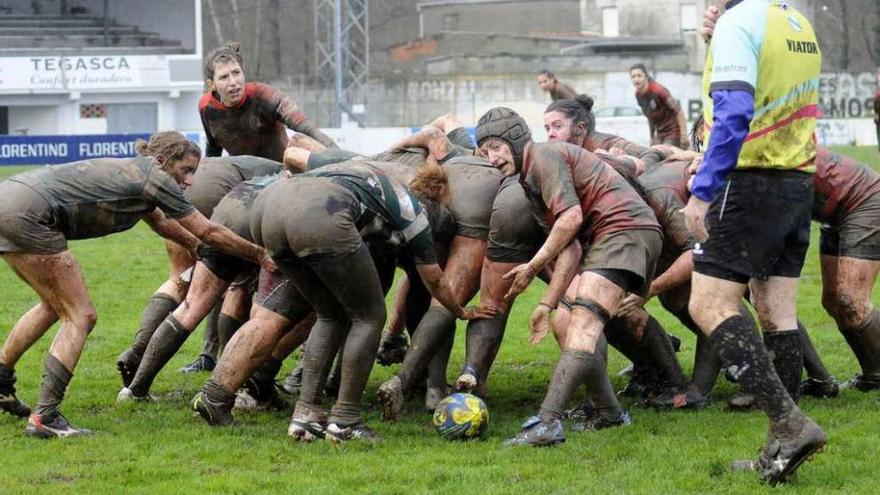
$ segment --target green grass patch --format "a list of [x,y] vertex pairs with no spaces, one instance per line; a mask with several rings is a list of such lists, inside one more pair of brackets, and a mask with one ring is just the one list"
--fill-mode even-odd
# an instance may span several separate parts
[[[23,421],[0,415],[0,494],[27,493],[367,493],[404,494],[434,492],[499,493],[772,493],[750,473],[730,473],[729,461],[754,456],[764,439],[766,420],[761,413],[726,412],[722,403],[736,388],[719,380],[713,405],[701,412],[661,413],[633,407],[633,426],[587,434],[567,433],[568,443],[553,449],[507,449],[500,442],[517,432],[522,421],[538,409],[559,351],[551,337],[535,348],[527,344],[527,319],[544,286],[534,285],[516,304],[489,386],[490,438],[478,443],[448,443],[437,436],[418,400],[410,400],[403,422],[388,425],[379,421],[374,391],[398,367],[374,369],[367,390],[368,421],[385,439],[377,446],[353,445],[338,450],[324,444],[298,445],[286,436],[288,413],[238,414],[239,427],[214,430],[190,414],[188,402],[208,376],[184,375],[175,371],[197,355],[203,333],[197,332],[158,377],[152,390],[163,398],[158,404],[117,404],[114,399],[120,385],[114,366],[115,356],[129,344],[148,296],[167,276],[167,262],[161,240],[142,224],[128,232],[100,239],[71,242],[100,317],[69,389],[63,410],[74,423],[97,430],[93,437],[63,441],[41,441],[23,437]],[[880,454],[877,438],[878,394],[847,391],[834,400],[803,399],[802,407],[826,429],[830,440],[824,454],[803,468],[794,484],[777,489],[787,493],[876,493],[874,461]],[[831,373],[843,380],[859,370],[856,362],[832,321],[821,308],[816,228],[799,295],[799,311]],[[5,338],[15,321],[36,302],[36,295],[0,262],[0,338]],[[18,364],[20,397],[31,405],[37,400],[42,363],[55,327]],[[687,330],[652,302],[650,308],[668,330],[684,340],[679,356],[686,371],[691,369],[695,340]],[[461,323],[448,374],[452,380],[463,361],[463,327]],[[875,148],[844,148],[844,152],[868,163],[878,164]],[[627,362],[613,351],[608,368],[612,375]],[[9,176],[10,167],[1,167],[0,177]],[[615,386],[622,387],[625,380],[614,377]]]

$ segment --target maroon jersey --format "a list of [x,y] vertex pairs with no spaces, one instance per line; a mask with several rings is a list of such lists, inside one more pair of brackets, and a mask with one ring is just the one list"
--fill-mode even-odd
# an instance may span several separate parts
[[685,130],[680,128],[678,117],[682,110],[680,106],[665,87],[654,81],[650,81],[646,90],[643,94],[636,93],[636,100],[650,124],[660,138],[671,137],[678,139],[683,135]]
[[867,165],[860,163],[853,159],[822,147],[818,147],[815,163],[816,170],[814,177],[813,219],[822,222],[833,222],[833,219],[854,209],[871,196],[880,190],[880,175]]
[[660,232],[660,228],[652,210],[626,180],[610,166],[583,148],[567,143],[531,143],[525,149],[520,181],[538,213],[546,218],[550,227],[564,210],[580,204],[583,214],[583,223],[578,236],[583,245],[589,245],[606,236],[629,229],[648,229]]
[[224,149],[231,155],[254,155],[280,162],[288,143],[286,128],[309,135],[328,147],[335,147],[335,143],[318,129],[294,103],[273,87],[260,83],[247,83],[242,98],[235,107],[226,107],[214,93],[205,93],[199,103],[199,110],[207,141],[206,156],[220,156]]
[[554,89],[549,92],[551,97],[552,101],[555,101],[565,99],[573,99],[577,98],[577,92],[570,86],[557,80],[554,86]]
[[663,248],[657,266],[657,273],[661,273],[667,270],[678,257],[694,247],[695,239],[685,225],[684,215],[681,211],[686,205],[690,196],[688,185],[690,161],[683,160],[663,162],[660,166],[654,167],[637,179],[642,186],[648,203],[654,211],[662,228],[664,237]]

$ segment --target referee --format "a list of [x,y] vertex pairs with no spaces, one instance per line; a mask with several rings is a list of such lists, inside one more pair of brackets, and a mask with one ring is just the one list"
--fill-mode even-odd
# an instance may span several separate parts
[[[744,391],[753,395],[770,420],[769,436],[756,461],[749,463],[771,485],[787,480],[800,464],[826,444],[825,434],[795,403],[802,361],[796,318],[796,297],[798,281],[809,241],[815,147],[814,138],[821,56],[816,37],[807,19],[783,0],[734,0],[728,2],[715,27],[703,76],[704,118],[711,127],[703,165],[693,181],[692,196],[684,210],[687,226],[695,234],[693,289],[689,307],[692,317],[717,350],[723,362],[738,379]],[[747,288],[751,290],[766,335],[763,345],[752,319],[739,313],[739,304]]]

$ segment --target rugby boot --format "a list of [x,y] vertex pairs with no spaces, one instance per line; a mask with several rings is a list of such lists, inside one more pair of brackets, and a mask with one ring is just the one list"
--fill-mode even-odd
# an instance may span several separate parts
[[644,401],[654,393],[658,387],[658,380],[657,373],[652,369],[637,365],[635,366],[630,379],[625,388],[617,392],[618,396],[630,398],[636,401]]
[[273,380],[260,380],[257,376],[253,376],[245,382],[243,389],[238,392],[235,403],[235,407],[240,409],[257,411],[268,410],[288,410],[289,404],[278,394],[278,387]]
[[292,395],[295,395],[299,393],[302,381],[302,377],[303,369],[302,364],[298,364],[284,379],[281,386],[284,391]]
[[142,356],[133,349],[129,348],[119,355],[116,362],[116,366],[121,378],[124,387],[128,387],[133,379],[137,371],[137,369],[141,361]]
[[206,396],[205,392],[199,391],[192,400],[191,406],[195,414],[203,418],[206,422],[212,426],[232,426],[235,422],[232,412],[232,404],[213,401]]
[[7,378],[0,379],[0,410],[17,417],[24,418],[29,417],[32,412],[30,408],[19,400],[16,395],[16,390],[14,386],[16,380],[14,375]]
[[25,430],[26,435],[45,439],[58,438],[65,438],[79,436],[85,436],[93,434],[92,430],[76,427],[74,427],[62,414],[58,413],[52,417],[48,417],[44,415],[36,414],[29,415],[28,423]]
[[317,440],[321,440],[325,438],[325,426],[321,423],[317,421],[312,421],[302,418],[293,418],[289,424],[288,433],[294,440],[308,443]]
[[573,408],[567,410],[562,413],[562,419],[569,420],[587,420],[594,417],[599,414],[597,409],[588,401],[584,401],[584,402]]
[[820,451],[827,441],[826,435],[818,425],[809,418],[799,412],[794,417],[785,423],[771,424],[770,433],[767,443],[762,449],[755,466],[763,481],[773,485],[784,482],[794,474],[801,464]]
[[402,381],[398,376],[394,376],[380,386],[377,392],[377,397],[380,403],[382,410],[381,416],[384,421],[396,421],[400,419],[404,401],[404,397]]
[[551,446],[566,442],[563,432],[563,425],[559,419],[543,420],[538,416],[532,416],[523,423],[522,430],[513,437],[504,441],[504,446],[519,446],[523,445],[534,446]]
[[403,334],[393,334],[386,332],[383,335],[377,355],[377,362],[383,366],[389,366],[398,363],[402,363],[408,348],[407,337]]
[[746,411],[754,409],[758,407],[754,395],[742,391],[740,391],[728,398],[727,403],[728,407],[732,410],[741,411]]
[[325,433],[324,439],[334,444],[340,445],[353,440],[358,440],[370,442],[375,442],[381,440],[380,436],[363,422],[359,422],[354,424],[346,426],[342,426],[335,423],[329,423],[324,433]]
[[595,431],[608,428],[628,425],[632,424],[632,419],[630,415],[627,411],[623,411],[617,418],[610,420],[599,414],[597,414],[590,418],[587,418],[585,421],[576,423],[571,426],[572,431],[578,432]]
[[127,387],[123,387],[117,394],[117,402],[127,402],[131,401],[136,402],[158,402],[158,398],[156,396],[149,394],[145,396],[139,396],[135,395],[131,389]]
[[205,354],[200,354],[195,360],[178,370],[183,373],[189,373],[208,372],[213,371],[216,365],[214,358]]
[[880,376],[863,374],[857,374],[839,386],[842,389],[854,388],[860,391],[865,392],[873,390],[880,389]]
[[668,390],[654,397],[648,399],[645,403],[647,406],[658,409],[701,409],[705,407],[709,404],[709,397],[701,394],[697,391],[689,388],[684,391]]
[[827,380],[820,380],[812,378],[808,378],[801,383],[800,394],[806,396],[811,396],[819,398],[831,398],[835,397],[839,394],[840,384],[832,377]]
[[426,410],[430,412],[434,411],[441,400],[446,397],[447,393],[445,388],[429,387],[426,391],[425,395],[424,404]]

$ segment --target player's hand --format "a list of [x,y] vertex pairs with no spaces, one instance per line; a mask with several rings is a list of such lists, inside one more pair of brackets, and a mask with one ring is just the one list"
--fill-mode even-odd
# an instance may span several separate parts
[[694,236],[697,241],[704,242],[710,237],[705,226],[705,219],[710,203],[702,200],[692,195],[686,206],[681,211],[685,217],[685,222],[688,229]]
[[512,284],[505,296],[506,301],[510,301],[520,294],[526,289],[537,274],[537,270],[534,269],[531,264],[525,263],[515,267],[502,277],[505,280],[513,280]]
[[715,26],[721,14],[717,6],[709,5],[704,12],[704,16],[700,31],[700,35],[705,43],[709,43],[713,35]]
[[462,308],[462,311],[458,318],[464,320],[487,319],[491,318],[497,315],[498,311],[496,307],[485,305],[481,305],[475,307],[471,306]]
[[645,305],[648,300],[634,293],[626,295],[619,305],[615,316],[626,316],[637,310]]
[[551,317],[551,308],[545,304],[538,304],[533,311],[529,320],[529,326],[531,334],[529,340],[530,344],[537,345],[548,335],[552,328]]
[[262,269],[270,273],[278,273],[279,269],[267,251],[264,248],[259,255],[259,263]]

